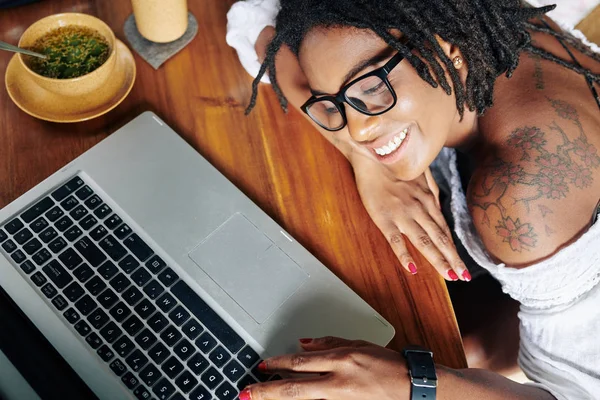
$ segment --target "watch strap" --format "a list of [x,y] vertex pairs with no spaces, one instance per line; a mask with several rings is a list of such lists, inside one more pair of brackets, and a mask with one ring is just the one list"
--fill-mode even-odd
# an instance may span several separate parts
[[433,360],[433,353],[427,350],[420,348],[406,348],[403,353],[407,361],[411,380],[411,400],[436,400],[437,377]]

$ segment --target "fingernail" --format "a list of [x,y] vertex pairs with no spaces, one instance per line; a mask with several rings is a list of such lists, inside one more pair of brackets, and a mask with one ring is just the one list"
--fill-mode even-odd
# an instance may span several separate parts
[[300,343],[304,344],[308,344],[312,342],[314,340],[310,338],[301,338],[303,339],[299,339]]
[[417,273],[417,269],[414,263],[410,262],[408,266],[409,270],[413,275]]
[[264,372],[268,371],[267,370],[267,365],[265,361],[261,361],[263,362],[259,363],[258,367],[257,367],[259,371]]
[[244,389],[239,395],[239,400],[251,400],[251,396],[250,391],[249,389]]
[[463,274],[462,272],[462,278],[463,276],[464,280],[468,282],[472,280],[472,278],[468,270],[464,270]]
[[448,271],[448,276],[454,281],[458,280],[458,276],[455,271],[451,270]]

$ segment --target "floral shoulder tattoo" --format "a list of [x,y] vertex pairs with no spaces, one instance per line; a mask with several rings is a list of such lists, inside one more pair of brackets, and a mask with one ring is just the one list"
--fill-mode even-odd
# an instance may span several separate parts
[[[533,206],[543,217],[554,212],[548,205],[548,201],[541,202],[540,199],[557,200],[576,195],[577,191],[589,187],[593,181],[592,171],[600,167],[600,157],[595,146],[589,143],[575,108],[566,102],[548,98],[558,118],[546,127],[526,126],[513,130],[505,144],[517,154],[517,162],[508,161],[497,156],[485,167],[487,174],[480,184],[470,189],[470,207],[483,210],[481,223],[493,231],[496,236],[509,246],[513,252],[534,249],[540,234],[551,235],[555,231],[546,224],[543,232],[536,231],[531,220],[522,217],[518,218],[508,212],[506,206],[523,202],[528,213]],[[571,140],[563,130],[568,124],[574,125],[579,132],[578,136]],[[501,220],[491,221],[489,213],[496,208],[494,215],[500,215]],[[507,195],[508,189],[512,187],[516,188],[509,193],[519,193],[518,199]]]

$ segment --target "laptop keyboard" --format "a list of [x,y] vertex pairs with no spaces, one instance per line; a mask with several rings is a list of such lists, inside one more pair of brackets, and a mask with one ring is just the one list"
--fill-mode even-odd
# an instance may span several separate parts
[[75,177],[0,228],[0,246],[29,278],[32,283],[97,355],[138,399],[232,400],[245,386],[268,379],[257,371],[259,355],[163,261],[81,177]]

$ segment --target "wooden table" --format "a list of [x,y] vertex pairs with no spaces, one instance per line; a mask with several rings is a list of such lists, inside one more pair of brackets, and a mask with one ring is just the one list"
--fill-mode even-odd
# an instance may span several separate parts
[[[30,117],[12,103],[2,83],[0,93],[0,208],[4,206],[145,110],[153,110],[245,193],[356,292],[393,324],[397,332],[390,348],[399,349],[409,343],[424,345],[434,351],[436,361],[455,368],[467,366],[460,336],[444,281],[418,256],[419,274],[411,276],[401,269],[386,241],[367,215],[358,196],[349,164],[311,126],[298,112],[283,113],[270,86],[262,86],[257,107],[249,117],[244,116],[244,110],[251,93],[251,78],[240,65],[235,52],[225,41],[226,13],[234,0],[190,1],[190,9],[199,21],[200,31],[192,43],[156,71],[136,54],[137,78],[133,91],[122,104],[106,115],[87,122],[68,124],[49,123]],[[0,40],[15,44],[24,30],[39,18],[59,12],[80,12],[94,15],[105,21],[125,43],[123,24],[132,11],[130,2],[125,0],[52,0],[0,12]],[[11,54],[0,51],[0,76],[4,77]]]

